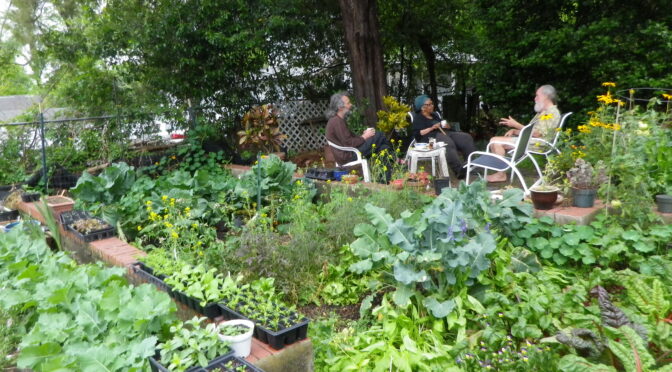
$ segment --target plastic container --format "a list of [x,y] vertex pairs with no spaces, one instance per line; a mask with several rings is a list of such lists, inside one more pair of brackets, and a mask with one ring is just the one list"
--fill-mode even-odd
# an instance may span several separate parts
[[14,220],[18,218],[19,214],[18,210],[13,210],[3,206],[0,206],[0,221],[9,221]]
[[155,276],[152,269],[141,262],[137,262],[132,264],[131,269],[134,273],[137,276],[146,282],[154,285],[160,290],[168,292],[170,287],[159,277]]
[[246,332],[233,336],[225,335],[221,333],[218,335],[221,341],[228,342],[233,351],[234,356],[244,358],[250,355],[251,347],[251,342],[255,326],[252,321],[244,319],[236,319],[222,322],[218,325],[218,329],[220,330],[226,327],[235,326],[242,326],[247,328]]
[[[87,212],[73,210],[61,213],[59,217],[64,228],[72,232],[76,237],[85,242],[89,242],[108,238],[116,236],[116,229],[101,219],[93,216]],[[89,233],[83,234],[70,226],[78,220],[83,220],[85,219],[94,219],[108,226],[108,227],[88,232]]]
[[35,202],[39,201],[41,194],[39,193],[25,193],[20,197],[22,197],[22,201],[27,203],[31,202]]

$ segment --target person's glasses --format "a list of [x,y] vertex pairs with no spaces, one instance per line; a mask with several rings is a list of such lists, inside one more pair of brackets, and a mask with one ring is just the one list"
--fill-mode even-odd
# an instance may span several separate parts
[[426,107],[430,107],[435,105],[431,102],[424,104],[421,106]]

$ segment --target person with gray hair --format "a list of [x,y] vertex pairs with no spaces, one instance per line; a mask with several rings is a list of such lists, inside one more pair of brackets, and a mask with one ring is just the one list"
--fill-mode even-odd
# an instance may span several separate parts
[[[385,136],[382,132],[378,132],[373,128],[368,128],[359,136],[352,133],[348,128],[346,124],[346,120],[350,113],[352,108],[348,93],[344,92],[339,92],[331,95],[329,106],[325,113],[328,120],[326,128],[326,138],[337,145],[345,147],[353,147],[358,149],[364,157],[369,157],[375,152],[379,152],[390,148],[390,144]],[[342,164],[355,160],[356,156],[353,152],[348,152],[335,149],[331,149],[337,163]]]
[[[534,138],[541,138],[551,143],[560,122],[561,115],[557,107],[558,95],[556,89],[550,85],[542,85],[536,90],[536,94],[534,100],[534,110],[536,114],[530,122],[535,124],[529,146],[538,146],[539,142]],[[510,117],[500,119],[500,124],[512,128],[502,136],[493,137],[490,142],[508,142],[512,145],[516,144],[517,137],[524,125]],[[513,146],[497,143],[492,143],[487,146],[495,153],[501,156],[505,155],[506,151],[513,148]],[[501,182],[506,181],[506,174],[503,172],[497,172],[486,177],[488,182]]]

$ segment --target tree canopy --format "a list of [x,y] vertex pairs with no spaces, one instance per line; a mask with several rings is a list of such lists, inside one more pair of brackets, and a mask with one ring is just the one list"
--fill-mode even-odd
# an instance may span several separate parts
[[[14,3],[7,16],[11,37],[3,41],[1,57],[4,67],[1,77],[3,93],[23,92],[36,85],[53,105],[72,107],[91,114],[158,110],[165,107],[203,106],[238,112],[258,103],[291,99],[326,99],[333,91],[345,89],[360,91],[366,79],[353,80],[352,47],[358,38],[348,37],[340,4],[329,0],[186,0],[178,2],[163,0],[33,0]],[[373,51],[371,61],[380,53],[386,74],[385,89],[407,102],[417,93],[437,94],[439,86],[458,92],[473,88],[504,114],[530,113],[534,87],[547,83],[557,86],[563,111],[589,111],[601,81],[616,81],[624,88],[640,86],[672,87],[672,66],[667,61],[672,51],[672,19],[665,0],[647,0],[636,4],[613,1],[540,0],[463,0],[412,2],[408,1],[369,0],[378,15],[367,19],[368,27],[379,32],[380,38],[364,40],[359,50]],[[27,54],[32,76],[10,62],[20,52]],[[364,94],[376,108],[382,104],[371,89]]]

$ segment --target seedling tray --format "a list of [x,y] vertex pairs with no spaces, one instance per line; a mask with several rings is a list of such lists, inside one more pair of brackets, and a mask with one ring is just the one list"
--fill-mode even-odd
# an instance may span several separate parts
[[199,300],[188,295],[180,291],[175,291],[169,288],[169,295],[189,308],[211,319],[221,316],[221,308],[218,303],[215,302],[206,304],[205,306],[201,306]]
[[273,331],[265,327],[253,319],[230,308],[223,303],[220,302],[221,314],[225,320],[240,319],[246,319],[255,323],[255,326],[253,336],[262,342],[268,344],[272,347],[277,350],[284,348],[284,346],[289,345],[306,338],[308,329],[309,319],[305,318],[289,327],[284,328],[278,331]]
[[233,356],[230,356],[220,363],[213,366],[209,366],[204,369],[207,371],[213,371],[220,372],[218,371],[230,372],[234,371],[225,367],[229,362],[233,362],[233,367],[245,366],[247,372],[264,372],[263,370],[253,365],[241,358]]
[[305,177],[308,178],[320,180],[334,180],[334,171],[336,171],[339,169],[321,168],[309,168],[306,173]]
[[146,282],[154,285],[161,290],[168,292],[170,287],[160,278],[154,275],[153,269],[147,266],[141,262],[137,262],[132,264],[131,268],[135,275],[141,278]]
[[[158,361],[160,354],[158,350],[153,357],[149,357],[150,368],[152,372],[171,372]],[[233,351],[230,352],[211,360],[205,368],[207,370],[213,370],[216,366],[220,364],[225,360],[230,359],[233,355]],[[188,368],[185,372],[199,372],[205,370],[199,365]]]
[[289,327],[276,332],[270,330],[258,324],[255,324],[254,333],[254,337],[265,343],[269,344],[273,348],[277,350],[284,348],[285,345],[289,345],[306,338],[307,334],[309,319],[304,319],[304,320]]
[[25,193],[20,197],[22,197],[22,201],[27,203],[31,202],[35,202],[39,201],[41,194],[39,193]]
[[[61,213],[60,218],[61,222],[65,229],[70,231],[81,240],[85,242],[89,242],[108,238],[116,236],[116,230],[106,222],[99,218],[92,215],[85,211],[73,211],[75,210]],[[83,234],[70,226],[76,221],[84,219],[94,219],[109,226],[110,227],[92,231],[86,234]]]
[[9,221],[17,219],[19,215],[19,213],[17,210],[13,210],[5,207],[4,206],[0,206],[0,221]]

